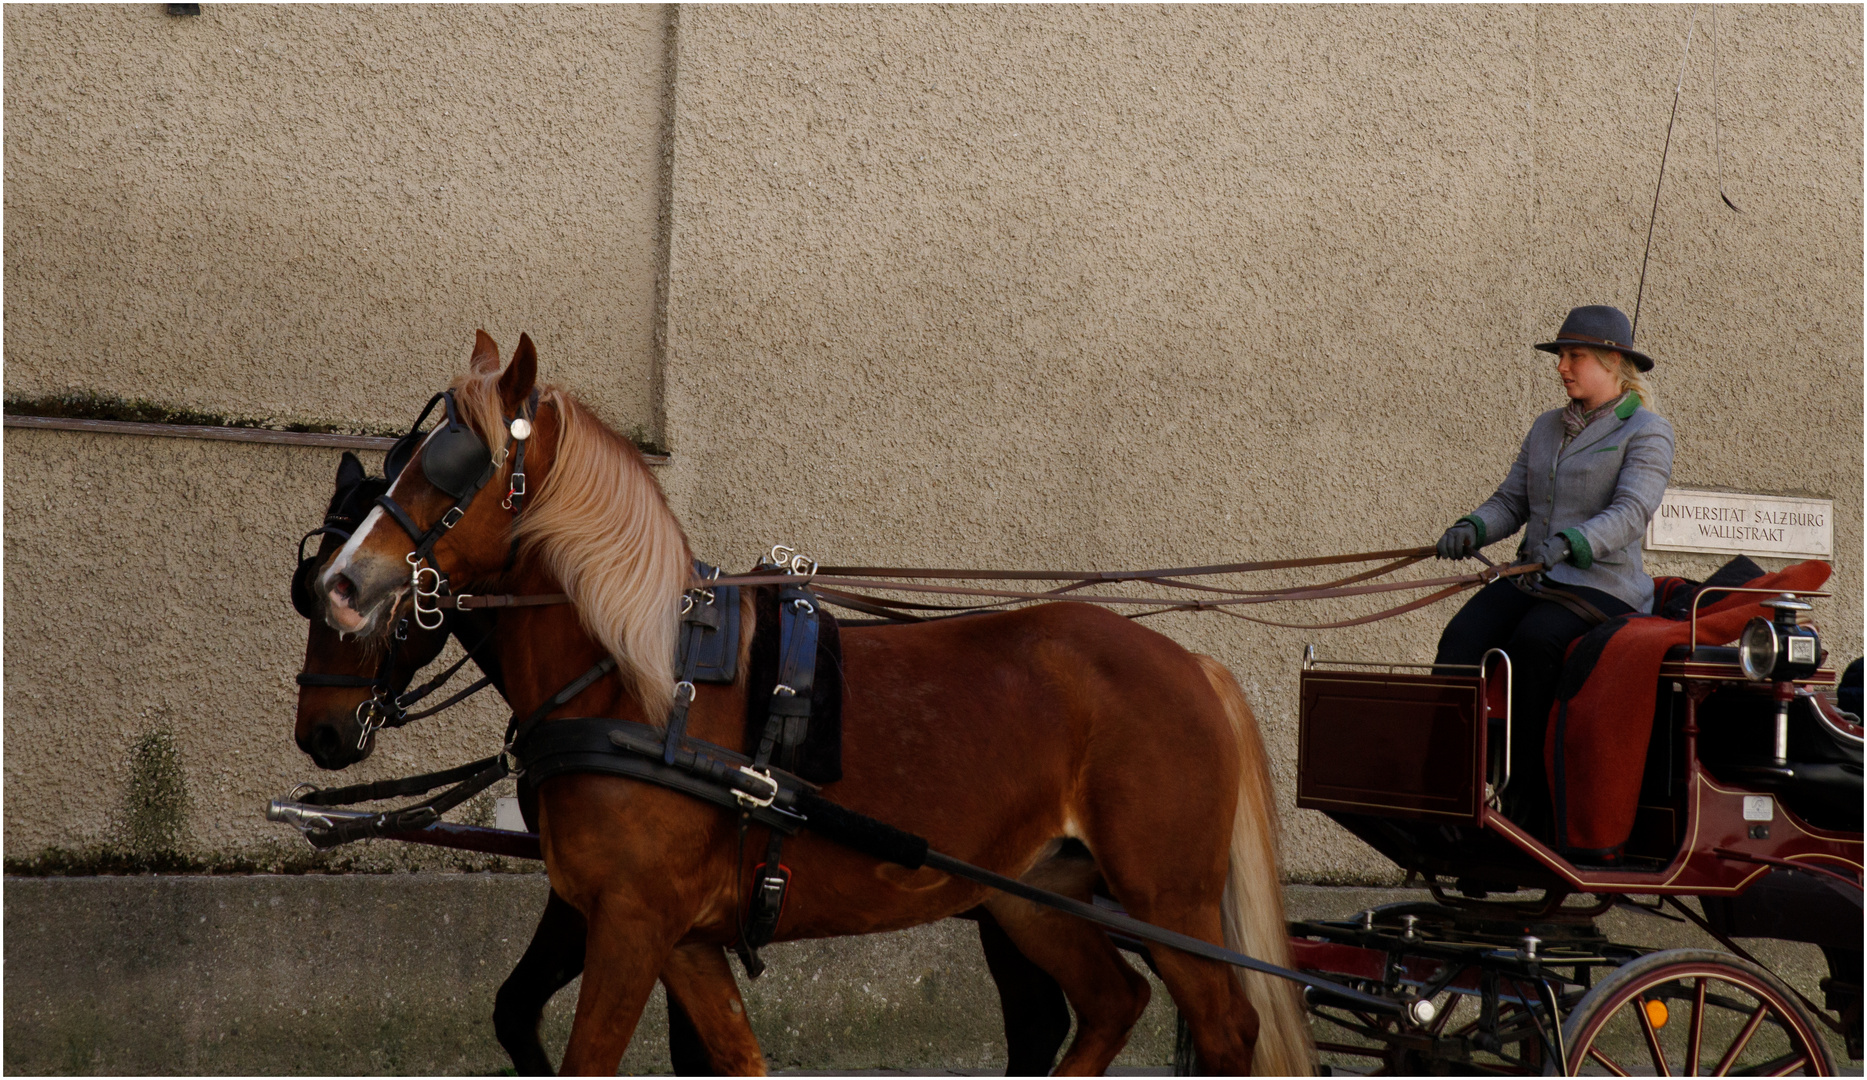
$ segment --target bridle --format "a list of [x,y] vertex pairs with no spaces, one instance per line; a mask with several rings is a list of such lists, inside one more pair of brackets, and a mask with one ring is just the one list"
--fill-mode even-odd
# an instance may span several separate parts
[[[436,394],[423,409],[411,430],[392,446],[384,460],[385,477],[392,486],[426,438],[422,461],[423,476],[437,489],[455,499],[430,528],[422,529],[404,507],[385,491],[374,502],[415,541],[415,548],[404,557],[410,566],[415,624],[428,631],[441,627],[445,615],[439,599],[449,591],[449,580],[430,561],[436,544],[464,517],[468,507],[510,455],[514,464],[507,493],[501,505],[517,516],[526,492],[524,458],[538,401],[538,391],[534,389],[519,415],[507,421],[507,439],[496,458],[473,428],[462,421],[453,389]],[[444,406],[444,421],[425,436],[420,427],[438,403]]]
[[[423,686],[398,694],[398,658],[395,646],[388,647],[375,675],[356,675],[301,671],[295,678],[300,687],[368,688],[373,692],[355,711],[360,730],[357,747],[360,751],[373,733],[386,727],[396,727],[435,714],[496,682],[490,673],[438,705],[414,714],[407,710],[440,689],[471,658],[485,670],[488,666],[480,651],[489,643],[494,629],[489,625],[476,641],[469,643],[464,633],[455,632],[467,654]],[[381,477],[364,477],[339,489],[321,526],[308,532],[300,541],[298,563],[292,578],[292,600],[295,609],[308,620],[317,617],[317,602],[310,583],[325,562],[316,551],[306,556],[302,545],[313,536],[328,535],[347,542],[362,515],[356,504],[360,493],[387,488],[387,482]],[[408,630],[406,618],[397,621],[393,634],[396,641],[406,641]]]
[[[521,511],[527,488],[524,460],[539,396],[535,388],[518,416],[507,422],[508,438],[496,459],[472,428],[463,422],[453,390],[444,391],[431,398],[413,425],[387,452],[381,480],[363,479],[337,494],[323,524],[301,537],[291,591],[294,608],[307,619],[316,618],[317,602],[311,581],[325,561],[315,553],[307,556],[302,545],[313,536],[329,535],[348,542],[361,517],[351,505],[358,490],[378,483],[385,489],[373,501],[416,541],[416,549],[405,556],[411,567],[414,622],[425,631],[439,630],[446,618],[440,600],[449,590],[448,580],[430,561],[435,544],[463,518],[467,507],[510,456],[514,463],[503,505],[515,515]],[[472,645],[457,633],[467,654],[421,688],[397,694],[397,648],[388,646],[375,676],[300,672],[296,680],[300,687],[369,688],[373,694],[356,708],[359,751],[375,732],[436,714],[495,682],[489,674],[438,705],[411,715],[408,709],[442,687],[469,659],[474,659],[493,636],[491,626]],[[428,445],[421,458],[425,479],[456,500],[431,528],[424,531],[387,492],[426,439]],[[444,406],[443,423],[429,434],[421,427],[438,403]],[[408,617],[398,620],[392,633],[397,641],[407,640]],[[452,606],[465,611],[464,596]]]

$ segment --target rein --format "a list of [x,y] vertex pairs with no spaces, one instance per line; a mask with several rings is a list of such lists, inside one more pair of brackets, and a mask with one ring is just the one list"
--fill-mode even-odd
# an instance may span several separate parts
[[[1134,571],[1041,571],[839,566],[823,567],[801,556],[777,557],[791,548],[774,548],[773,561],[790,567],[790,572],[757,572],[714,579],[720,584],[748,586],[794,582],[799,573],[830,603],[901,623],[962,614],[1003,610],[1012,605],[1065,599],[1102,605],[1151,607],[1155,610],[1125,614],[1134,620],[1175,611],[1212,611],[1259,624],[1292,629],[1331,629],[1362,625],[1401,615],[1495,580],[1537,573],[1544,568],[1536,562],[1499,567],[1486,560],[1486,569],[1476,573],[1393,582],[1361,584],[1418,563],[1435,553],[1431,546],[1309,558]],[[1248,605],[1326,599],[1433,588],[1430,594],[1369,615],[1323,623],[1289,623],[1252,616],[1231,609]],[[1181,579],[1377,561],[1384,565],[1321,584],[1274,590],[1250,590],[1209,585]],[[894,599],[860,591],[876,589],[941,596],[982,598],[988,602],[970,605],[936,604]],[[1064,583],[1047,591],[932,584],[927,579]],[[1129,596],[1077,592],[1094,585],[1136,583],[1177,591],[1165,595]]]

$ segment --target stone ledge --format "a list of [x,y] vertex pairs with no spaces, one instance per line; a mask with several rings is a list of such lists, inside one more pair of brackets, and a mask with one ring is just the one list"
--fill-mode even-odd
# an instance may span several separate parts
[[[5,879],[4,1070],[11,1074],[490,1074],[509,1067],[489,1026],[493,994],[527,944],[548,890],[541,874],[426,874]],[[1003,1070],[1004,1051],[996,998],[969,922],[949,920],[911,931],[772,946],[763,978],[740,981],[755,1028],[773,1069],[809,1072],[931,1072],[963,1074]],[[1343,917],[1373,904],[1425,897],[1416,890],[1288,886],[1285,893],[1292,918]],[[1154,998],[1117,1066],[1121,1072],[1159,1071],[1170,1061],[1173,1014],[1166,992],[1156,982]],[[658,988],[621,1068],[628,1073],[667,1072],[665,1009]],[[1618,911],[1605,921],[1616,938],[1652,946],[1705,945],[1693,930]],[[1756,949],[1797,987],[1811,993],[1826,970],[1814,948],[1762,941]],[[548,1008],[542,1029],[553,1057],[562,1051],[574,1002],[574,983]]]

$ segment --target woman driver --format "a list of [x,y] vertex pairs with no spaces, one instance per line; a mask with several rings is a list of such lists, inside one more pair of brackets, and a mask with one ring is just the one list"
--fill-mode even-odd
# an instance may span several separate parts
[[1654,587],[1642,564],[1642,537],[1670,478],[1674,449],[1672,425],[1650,411],[1651,396],[1638,374],[1652,370],[1654,360],[1634,349],[1628,317],[1613,306],[1574,307],[1554,340],[1534,347],[1558,355],[1557,370],[1569,399],[1567,407],[1546,411],[1534,421],[1505,480],[1492,497],[1445,532],[1436,549],[1441,559],[1463,558],[1524,528],[1517,556],[1546,566],[1541,582],[1520,577],[1500,579],[1480,590],[1449,622],[1439,642],[1436,663],[1477,665],[1489,648],[1503,648],[1511,658],[1514,684],[1512,757],[1506,809],[1524,827],[1549,836],[1550,811],[1543,759],[1544,733],[1567,646],[1598,621],[1589,607],[1608,618],[1650,608]]

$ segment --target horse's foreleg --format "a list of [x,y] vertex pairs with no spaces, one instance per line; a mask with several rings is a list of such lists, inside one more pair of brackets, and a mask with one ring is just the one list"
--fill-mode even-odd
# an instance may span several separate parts
[[608,892],[599,897],[586,914],[588,922],[585,971],[561,1073],[577,1075],[614,1075],[633,1035],[653,986],[672,954],[674,936],[665,919],[626,896]]
[[1008,1058],[1006,1076],[1039,1076],[1048,1075],[1071,1028],[1071,1016],[1063,993],[1056,980],[1023,954],[990,913],[980,911],[977,920],[982,948],[989,970],[997,988],[1005,1029]]
[[[663,968],[662,979],[669,992],[671,1018],[678,1005],[692,1025],[700,1057],[700,1074],[726,1076],[765,1075],[767,1065],[750,1026],[745,1008],[723,948],[717,945],[686,945],[673,950]],[[683,1054],[676,1053],[677,1073],[681,1071]],[[673,1050],[675,1037],[671,1021],[670,1042]]]
[[493,1018],[496,1037],[510,1057],[517,1074],[529,1076],[553,1075],[552,1069],[538,1034],[544,1004],[583,970],[585,954],[585,918],[553,890],[526,952],[496,994]]

